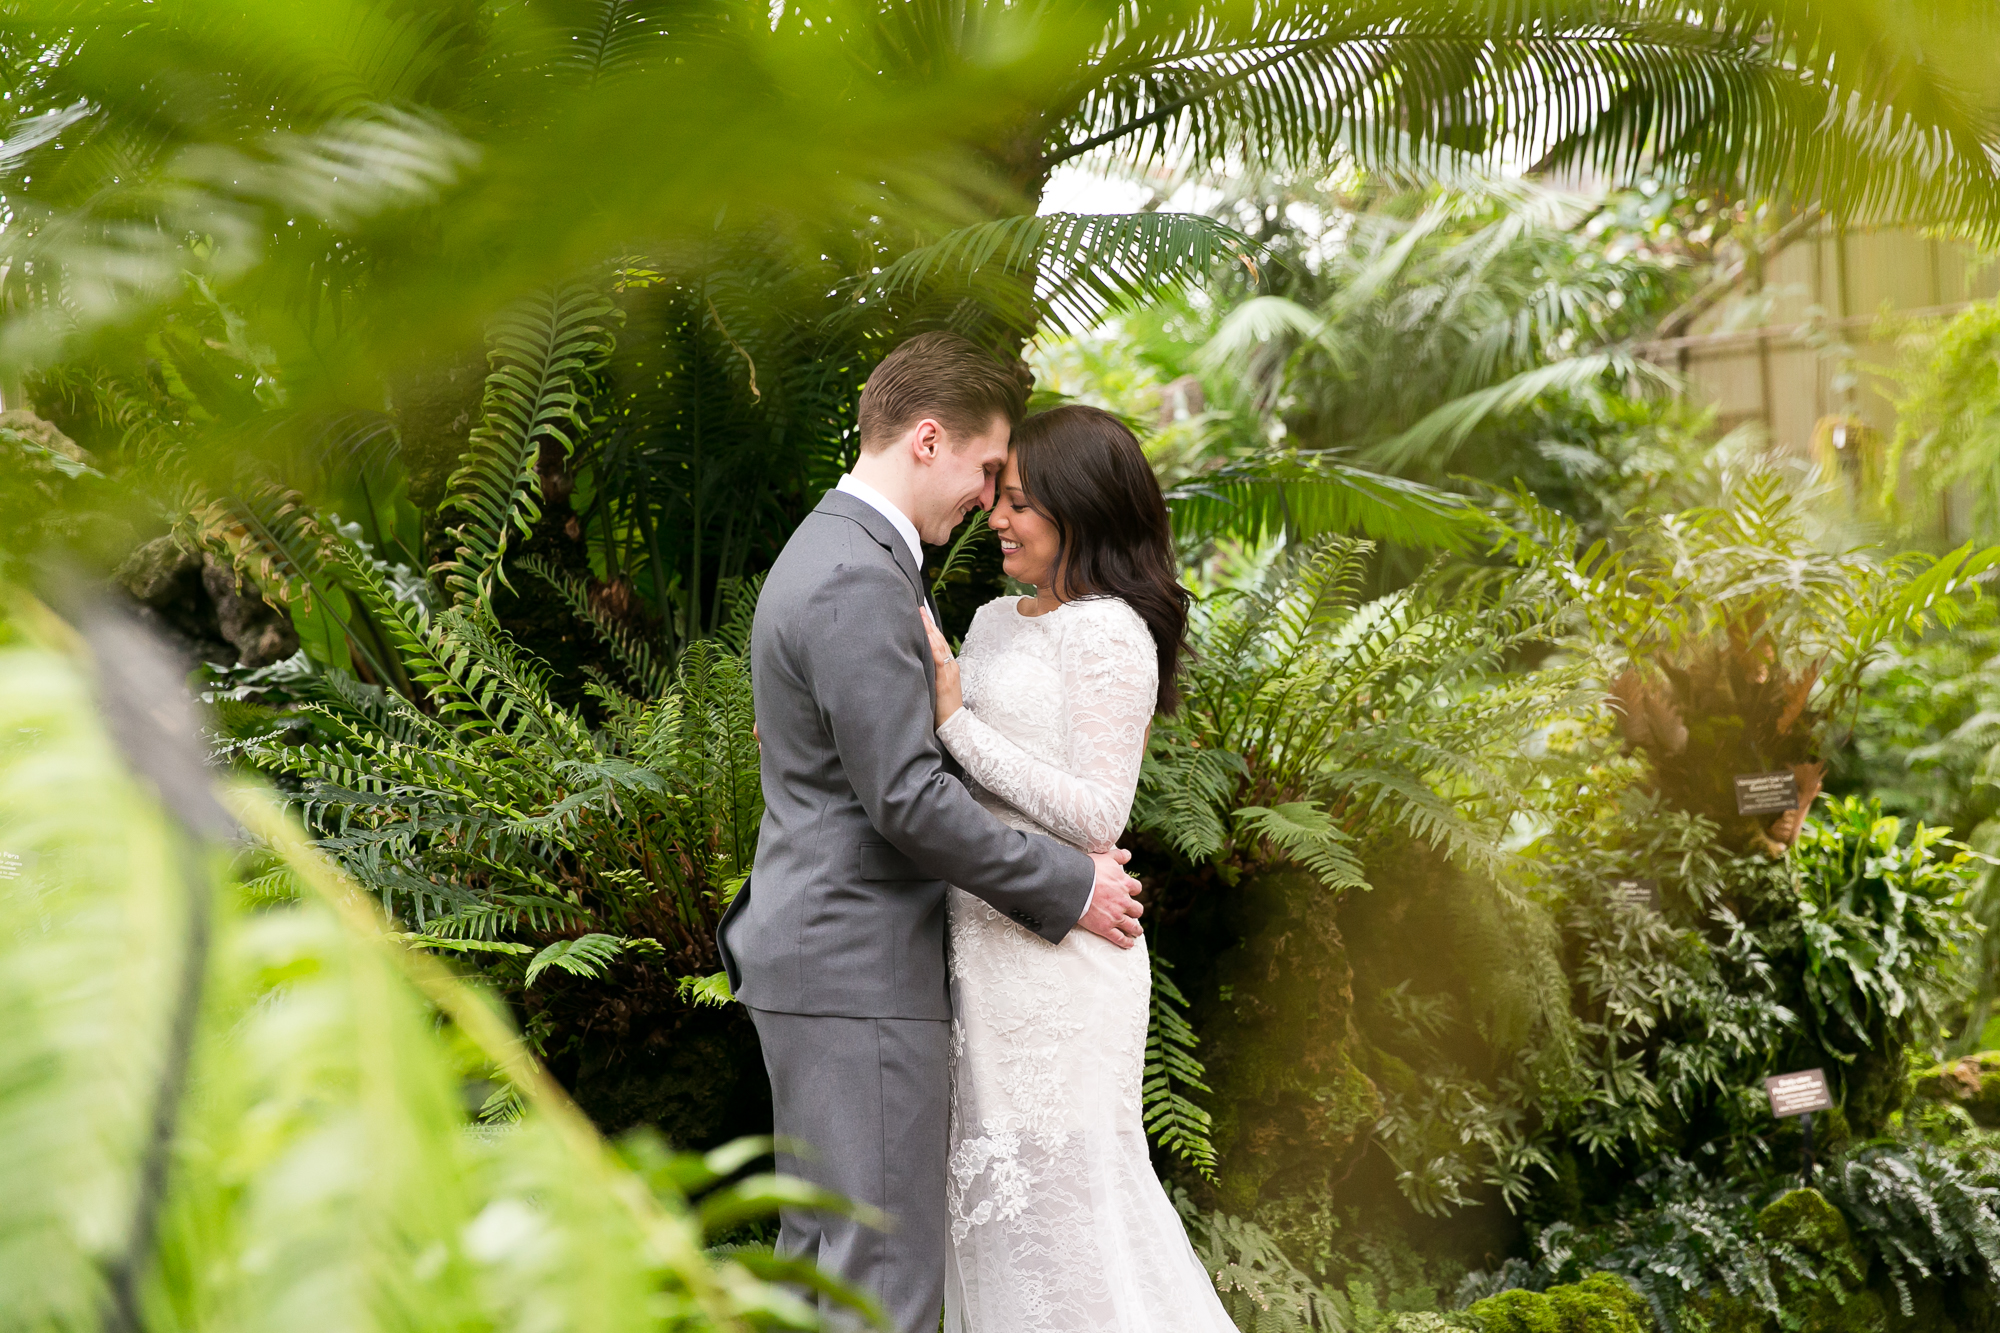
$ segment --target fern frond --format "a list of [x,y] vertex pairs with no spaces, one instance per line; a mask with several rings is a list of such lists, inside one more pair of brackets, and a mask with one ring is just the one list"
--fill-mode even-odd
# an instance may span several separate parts
[[592,286],[574,284],[556,287],[497,318],[489,332],[489,372],[481,414],[460,466],[449,479],[440,512],[461,516],[447,531],[457,548],[436,570],[458,603],[491,596],[496,584],[508,586],[503,565],[514,536],[527,537],[540,517],[538,461],[545,445],[568,455],[587,426],[586,416],[592,377],[611,352],[613,305]]
[[1156,733],[1144,759],[1140,783],[1131,818],[1132,828],[1158,833],[1183,856],[1198,863],[1222,852],[1229,832],[1221,815],[1238,783],[1248,777],[1248,768],[1240,756],[1222,749],[1200,747],[1171,727],[1161,726]]
[[968,567],[973,555],[973,543],[987,531],[987,511],[976,508],[951,541],[932,581],[930,590],[933,597],[940,596],[954,575]]
[[526,985],[532,986],[541,973],[552,966],[575,976],[595,979],[604,977],[608,966],[625,953],[626,941],[616,936],[594,932],[582,936],[553,942],[536,953],[528,965],[524,980]]
[[1199,1039],[1184,1015],[1188,1002],[1171,977],[1171,964],[1155,953],[1152,957],[1152,983],[1150,1017],[1145,1049],[1142,1090],[1142,1118],[1146,1131],[1158,1145],[1195,1169],[1205,1180],[1216,1183],[1216,1152],[1211,1137],[1213,1117],[1180,1089],[1210,1093],[1204,1067],[1194,1054]]
[[1352,849],[1353,839],[1312,801],[1296,801],[1272,807],[1245,806],[1234,813],[1244,827],[1314,872],[1329,891],[1369,888],[1363,867]]
[[657,698],[665,693],[670,679],[668,671],[643,636],[629,624],[606,617],[591,599],[583,578],[559,570],[539,557],[530,556],[520,560],[520,566],[540,579],[558,595],[576,618],[587,626],[615,654],[644,698]]

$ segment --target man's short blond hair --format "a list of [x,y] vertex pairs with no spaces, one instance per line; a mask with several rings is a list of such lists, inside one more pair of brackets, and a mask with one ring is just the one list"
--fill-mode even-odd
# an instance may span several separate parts
[[921,334],[899,345],[875,369],[864,386],[859,405],[860,446],[864,453],[875,453],[923,418],[935,419],[959,442],[985,432],[997,416],[1018,424],[1026,402],[1024,367],[1009,366],[961,335],[940,331]]

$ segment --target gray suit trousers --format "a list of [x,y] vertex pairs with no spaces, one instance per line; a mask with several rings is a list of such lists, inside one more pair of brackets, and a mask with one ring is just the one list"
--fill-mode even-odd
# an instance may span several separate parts
[[[773,1091],[775,1133],[803,1145],[799,1155],[780,1152],[776,1169],[892,1215],[892,1229],[886,1233],[839,1215],[787,1208],[782,1215],[778,1252],[812,1258],[824,1270],[878,1298],[897,1333],[936,1333],[942,1308],[948,1231],[946,1200],[949,1024],[948,1020],[800,1015],[751,1009]],[[831,1304],[821,1301],[831,1329],[861,1328]]]

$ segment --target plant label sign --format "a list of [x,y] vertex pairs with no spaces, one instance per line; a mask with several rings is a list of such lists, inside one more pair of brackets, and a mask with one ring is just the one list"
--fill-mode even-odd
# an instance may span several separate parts
[[1610,896],[1614,902],[1635,909],[1660,910],[1658,880],[1648,878],[1628,878],[1612,880]]
[[1736,775],[1734,779],[1736,802],[1739,815],[1758,815],[1782,813],[1798,809],[1799,795],[1796,774],[1788,771]]
[[1773,1117],[1782,1118],[1831,1109],[1833,1105],[1823,1070],[1816,1069],[1773,1075],[1764,1081]]

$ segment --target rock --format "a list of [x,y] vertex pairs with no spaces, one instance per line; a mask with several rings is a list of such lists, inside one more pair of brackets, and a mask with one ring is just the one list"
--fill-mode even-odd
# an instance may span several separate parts
[[264,601],[256,584],[210,555],[205,560],[202,575],[204,586],[215,607],[218,627],[223,638],[236,649],[240,666],[256,668],[286,659],[299,650],[299,639],[287,615]]
[[10,409],[0,413],[0,431],[12,432],[53,453],[58,454],[76,463],[88,465],[91,461],[90,455],[51,423],[24,409]]
[[170,535],[140,545],[115,571],[112,580],[136,601],[138,618],[166,640],[190,670],[199,662],[257,667],[285,659],[297,651],[300,643],[287,615],[264,601],[255,583],[238,575],[227,563],[182,544]]
[[149,606],[159,607],[184,597],[192,590],[189,580],[197,576],[203,565],[201,552],[186,548],[170,535],[147,542],[132,552],[113,574],[113,579],[138,601]]
[[1914,1089],[1917,1097],[1933,1101],[1953,1103],[1963,1106],[1977,1124],[1984,1128],[2000,1128],[2000,1051],[1990,1051],[1938,1065],[1919,1075]]

